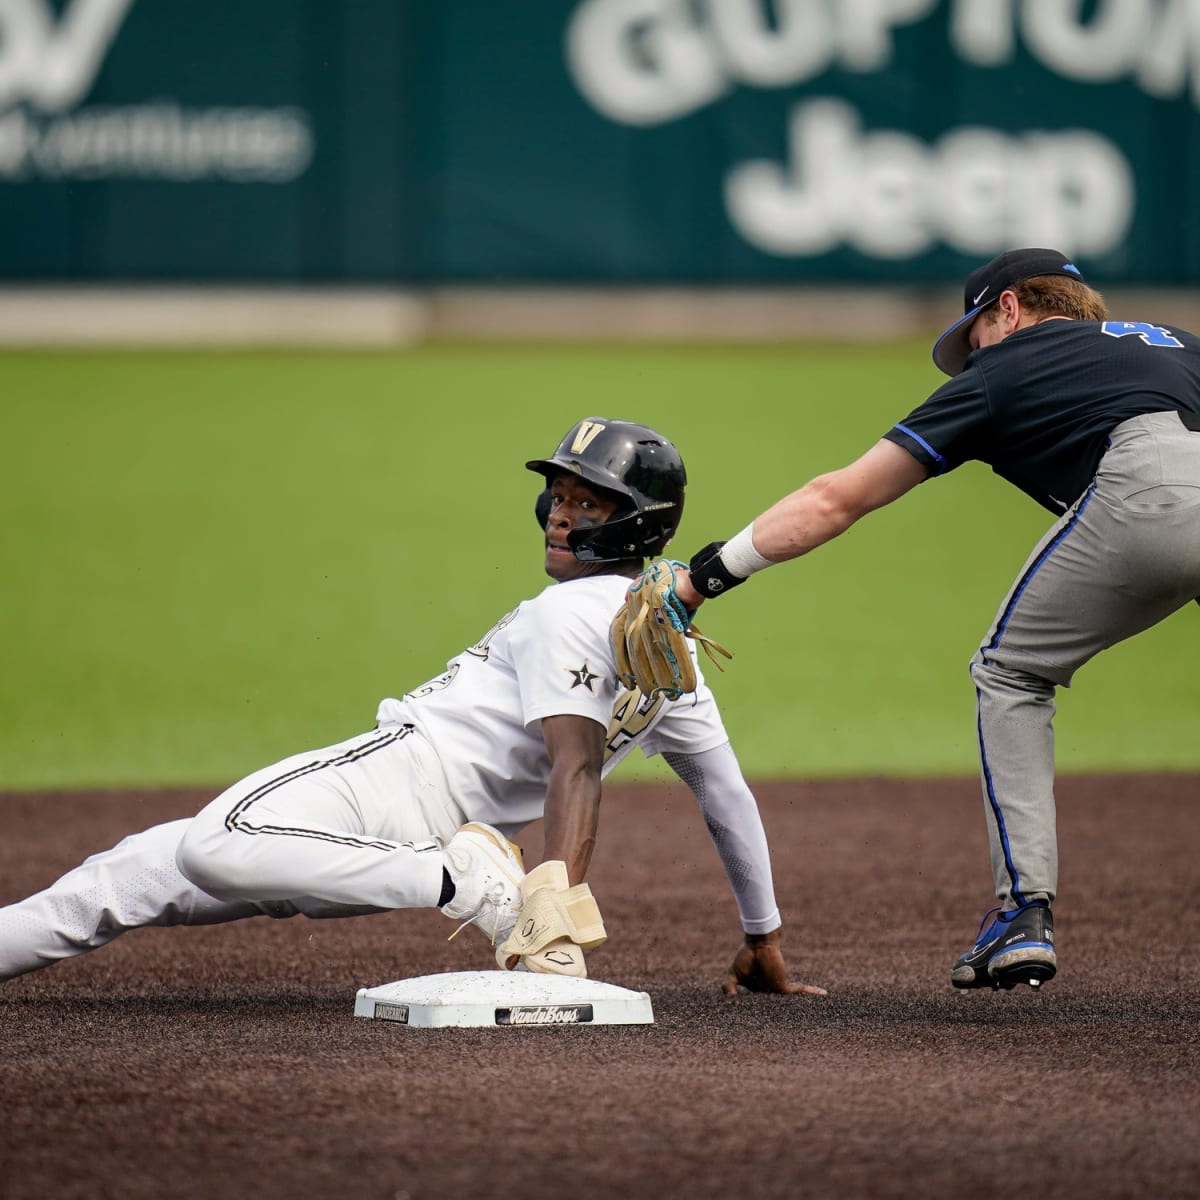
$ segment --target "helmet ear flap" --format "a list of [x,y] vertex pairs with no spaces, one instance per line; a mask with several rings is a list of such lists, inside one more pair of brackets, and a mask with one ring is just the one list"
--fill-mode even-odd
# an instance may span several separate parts
[[538,496],[535,502],[535,515],[539,525],[544,531],[547,526],[552,507],[552,500],[550,491],[547,487]]

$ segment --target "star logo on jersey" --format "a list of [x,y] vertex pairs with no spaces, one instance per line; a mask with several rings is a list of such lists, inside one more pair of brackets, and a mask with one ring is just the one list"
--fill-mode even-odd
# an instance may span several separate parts
[[573,676],[573,681],[570,686],[571,690],[581,686],[586,688],[589,692],[594,694],[593,683],[602,677],[591,672],[586,659],[581,668],[575,669],[567,668],[568,672]]

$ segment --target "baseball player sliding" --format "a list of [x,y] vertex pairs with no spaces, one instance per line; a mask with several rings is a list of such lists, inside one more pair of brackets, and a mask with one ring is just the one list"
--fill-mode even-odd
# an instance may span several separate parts
[[[648,757],[660,753],[696,796],[734,892],[744,934],[723,988],[823,995],[822,989],[788,981],[765,831],[709,689],[699,680],[695,704],[675,705],[618,687],[609,636],[610,617],[647,557],[661,553],[677,528],[684,502],[686,470],[675,447],[651,428],[592,417],[573,426],[552,456],[525,464],[545,479],[535,510],[544,534],[544,567],[555,583],[504,615],[438,677],[378,707],[376,728],[335,745],[291,756],[236,783],[193,817],[151,827],[90,858],[43,891],[0,910],[0,980],[96,949],[132,928],[156,925],[207,925],[257,916],[325,918],[435,905],[456,922],[474,925],[488,937],[500,966],[554,973],[586,975],[584,952],[605,940],[602,916],[585,878],[596,839],[602,779],[637,745]],[[544,817],[544,860],[527,874],[511,836]]]

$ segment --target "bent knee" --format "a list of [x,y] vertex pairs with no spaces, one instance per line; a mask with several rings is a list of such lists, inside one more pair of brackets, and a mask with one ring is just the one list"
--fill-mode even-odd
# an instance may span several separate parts
[[1027,661],[1009,661],[1005,655],[991,650],[981,651],[971,659],[968,669],[972,679],[978,689],[985,690],[998,689],[1050,695],[1058,685],[1070,686],[1070,673],[1063,677],[1048,664],[1034,663]]
[[176,852],[176,865],[183,876],[196,887],[219,899],[234,900],[247,898],[250,881],[246,871],[247,864],[232,843],[233,834],[223,828],[207,828],[201,821],[195,820],[180,840]]

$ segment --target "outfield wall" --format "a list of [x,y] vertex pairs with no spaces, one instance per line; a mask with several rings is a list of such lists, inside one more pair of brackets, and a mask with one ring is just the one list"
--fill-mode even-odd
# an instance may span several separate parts
[[[874,289],[839,287],[796,289],[521,289],[457,288],[422,290],[378,288],[0,288],[0,347],[77,346],[165,347],[218,346],[391,348],[430,342],[509,340],[669,342],[712,341],[759,343],[874,341],[925,337],[943,328],[962,311],[958,294],[948,289]],[[1114,315],[1200,330],[1200,290],[1119,288],[1104,289]]]
[[651,285],[943,284],[1011,245],[1058,246],[1101,285],[1200,283],[1200,6],[1193,0],[786,0],[451,0],[256,0],[6,0],[0,7],[0,230],[0,280],[17,281],[253,282],[392,286]]

